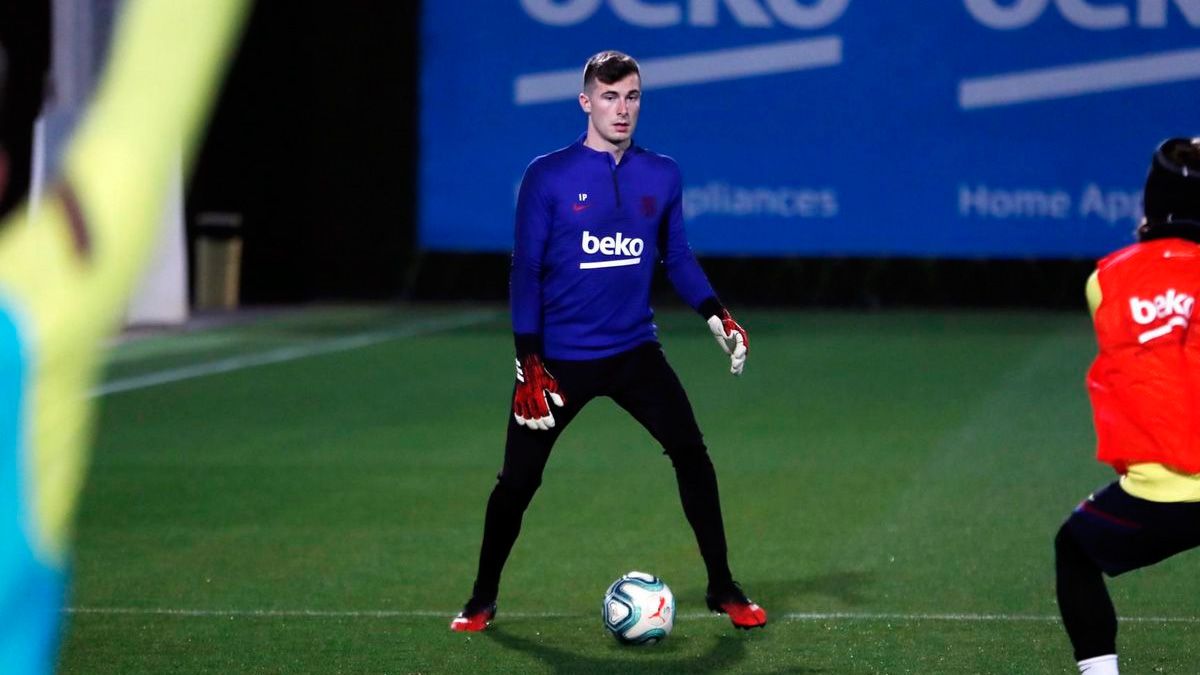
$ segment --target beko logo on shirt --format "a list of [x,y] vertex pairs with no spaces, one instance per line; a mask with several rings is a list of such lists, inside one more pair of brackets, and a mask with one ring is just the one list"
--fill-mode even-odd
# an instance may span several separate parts
[[584,253],[589,255],[598,253],[608,256],[625,256],[617,259],[579,263],[579,269],[591,269],[635,265],[640,264],[640,256],[644,249],[644,241],[640,238],[625,238],[621,232],[617,232],[614,237],[597,237],[584,230],[582,234],[582,249]]
[[1194,307],[1194,298],[1190,295],[1178,292],[1174,289],[1168,289],[1166,293],[1148,300],[1133,296],[1129,301],[1132,318],[1137,324],[1145,326],[1166,318],[1167,323],[1139,334],[1138,340],[1140,345],[1168,334],[1176,327],[1186,328]]

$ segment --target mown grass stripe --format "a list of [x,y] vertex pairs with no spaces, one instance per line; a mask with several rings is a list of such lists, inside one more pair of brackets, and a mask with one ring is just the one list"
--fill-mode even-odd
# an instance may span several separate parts
[[213,375],[238,371],[248,368],[281,363],[321,355],[353,350],[394,340],[457,329],[490,321],[499,315],[494,311],[475,311],[444,318],[431,319],[394,329],[361,333],[325,341],[278,348],[259,353],[242,355],[115,380],[96,387],[91,393],[94,398]]

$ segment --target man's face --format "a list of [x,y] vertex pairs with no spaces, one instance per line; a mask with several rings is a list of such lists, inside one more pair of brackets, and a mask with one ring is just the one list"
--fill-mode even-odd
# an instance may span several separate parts
[[622,147],[627,146],[634,132],[637,123],[640,106],[640,76],[636,73],[610,84],[596,81],[579,97],[580,105],[589,116],[589,136],[596,135],[613,146]]

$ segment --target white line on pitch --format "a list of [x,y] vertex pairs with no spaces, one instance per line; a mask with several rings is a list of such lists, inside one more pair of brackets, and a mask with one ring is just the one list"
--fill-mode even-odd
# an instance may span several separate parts
[[[205,609],[104,607],[69,607],[62,611],[71,614],[119,615],[156,615],[198,617],[232,616],[278,618],[299,618],[303,617],[326,618],[404,618],[453,617],[455,611],[415,610],[321,610],[299,609],[294,610],[242,609],[215,610]],[[576,613],[542,612],[503,612],[503,616],[520,619],[533,618],[582,618],[584,614]]]
[[959,106],[966,110],[992,107],[1121,90],[1130,88],[1200,79],[1200,49],[1185,49],[1149,55],[1038,69],[962,80],[959,85]]
[[320,355],[362,348],[393,340],[450,330],[487,322],[499,316],[495,311],[475,311],[447,317],[418,322],[394,329],[357,334],[320,342],[274,349],[262,353],[243,355],[111,381],[92,389],[91,396],[98,397],[212,375],[231,372],[258,366],[281,363]]
[[[304,618],[449,618],[455,613],[450,610],[311,610],[307,609],[279,610],[144,608],[116,607],[70,607],[63,610],[67,614],[116,615],[156,615],[198,617]],[[990,614],[984,613],[916,613],[790,612],[772,616],[775,620],[794,621],[938,621],[961,622],[1057,622],[1061,619],[1056,615]],[[499,617],[518,619],[570,618],[585,618],[591,614],[559,612],[512,612],[500,611]],[[1175,617],[1130,616],[1119,618],[1123,622],[1200,624],[1200,617]],[[721,618],[717,613],[683,613],[676,617],[687,620]]]
[[[797,621],[845,620],[929,621],[972,622],[1058,622],[1062,619],[1056,615],[987,614],[971,613],[931,613],[927,614],[885,613],[800,613],[794,612],[781,615],[783,619]],[[1124,622],[1175,623],[1200,623],[1200,617],[1149,617],[1132,616],[1118,618]]]
[[[786,41],[756,46],[733,48],[641,60],[639,65],[645,81],[651,89],[697,84],[812,69],[837,65],[842,62],[842,42],[839,35]],[[514,80],[514,102],[520,106],[575,98],[580,93],[581,75],[578,68],[521,75]]]

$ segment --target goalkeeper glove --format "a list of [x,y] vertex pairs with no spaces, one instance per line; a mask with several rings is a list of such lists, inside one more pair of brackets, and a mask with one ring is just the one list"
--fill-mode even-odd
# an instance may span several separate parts
[[730,355],[731,363],[730,372],[735,375],[740,375],[743,370],[748,352],[749,344],[747,331],[733,319],[727,309],[721,308],[718,312],[707,319],[708,324],[717,342],[725,353]]
[[565,395],[560,391],[557,380],[547,371],[538,354],[529,354],[516,361],[516,376],[518,383],[514,394],[513,409],[516,422],[531,429],[547,430],[555,426],[555,421],[549,407],[548,400],[558,407],[564,406],[566,401]]

